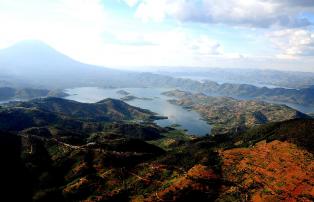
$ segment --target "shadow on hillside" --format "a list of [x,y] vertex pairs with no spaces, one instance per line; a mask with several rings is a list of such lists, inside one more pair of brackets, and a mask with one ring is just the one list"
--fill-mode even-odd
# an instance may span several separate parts
[[32,201],[32,183],[26,168],[22,161],[21,156],[22,145],[21,142],[21,138],[15,135],[1,132],[0,135],[0,159],[1,163],[0,170],[0,188],[1,186],[0,193],[1,201],[24,201],[22,202]]

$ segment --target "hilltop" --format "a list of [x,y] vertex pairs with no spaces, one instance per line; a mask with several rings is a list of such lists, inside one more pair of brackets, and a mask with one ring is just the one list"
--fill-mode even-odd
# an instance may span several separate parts
[[150,121],[158,118],[153,112],[135,107],[129,105],[120,100],[108,99],[103,100],[97,103],[91,104],[81,103],[60,98],[48,97],[50,98],[44,98],[36,99],[26,102],[13,102],[6,105],[0,109],[0,130],[7,131],[18,131],[33,127],[40,127],[53,126],[64,130],[68,130],[72,133],[81,133],[83,134],[87,132],[101,130],[105,127],[106,123],[125,121]]
[[74,118],[90,120],[110,120],[112,121],[137,119],[144,118],[143,119],[148,119],[154,116],[155,114],[147,110],[132,106],[122,101],[108,98],[100,101],[96,103],[82,103],[66,99],[53,97],[45,98],[36,99],[26,102],[17,102],[12,104],[16,107],[33,108],[58,114]]

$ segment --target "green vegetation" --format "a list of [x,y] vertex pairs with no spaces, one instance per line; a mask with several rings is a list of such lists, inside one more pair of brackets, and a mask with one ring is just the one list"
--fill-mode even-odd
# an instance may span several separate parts
[[[150,121],[153,113],[126,104],[121,101],[109,99],[93,104],[86,104],[55,98],[47,98],[11,104],[0,109],[0,158],[4,163],[0,168],[0,177],[4,187],[2,197],[9,196],[12,201],[22,196],[23,201],[182,201],[188,200],[207,201],[236,201],[244,197],[252,200],[257,192],[263,197],[270,195],[276,197],[287,196],[287,188],[292,187],[294,180],[304,188],[304,193],[294,192],[288,196],[299,200],[311,196],[309,178],[301,172],[304,167],[309,173],[309,162],[313,161],[312,151],[314,128],[312,119],[299,119],[257,126],[236,136],[226,135],[195,137],[188,135],[184,131],[169,127],[161,128]],[[288,182],[282,181],[290,166],[297,170]],[[140,123],[135,121],[143,118],[148,120]],[[260,178],[263,173],[266,177]]]
[[153,144],[163,149],[168,151],[171,150],[179,145],[184,143],[185,142],[192,140],[193,138],[192,136],[185,133],[184,131],[175,129],[171,129],[165,133],[162,133],[163,136],[164,137],[156,140],[149,141],[150,144]]

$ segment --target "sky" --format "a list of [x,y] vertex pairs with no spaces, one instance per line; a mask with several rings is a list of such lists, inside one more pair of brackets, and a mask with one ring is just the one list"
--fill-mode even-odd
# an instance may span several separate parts
[[5,48],[23,40],[41,40],[63,53],[82,62],[115,68],[136,69],[155,69],[159,67],[176,68],[180,67],[203,68],[215,67],[234,68],[255,68],[300,71],[314,71],[314,0],[0,0],[0,48]]

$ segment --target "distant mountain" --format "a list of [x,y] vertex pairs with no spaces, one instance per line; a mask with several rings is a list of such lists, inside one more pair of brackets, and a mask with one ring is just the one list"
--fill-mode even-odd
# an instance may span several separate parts
[[251,99],[262,100],[272,102],[279,102],[297,104],[308,106],[314,106],[314,89],[312,85],[307,88],[296,89],[276,88],[258,87],[253,85],[245,84],[226,83],[220,84],[216,82],[210,81],[201,82],[189,79],[177,78],[155,74],[149,73],[143,73],[135,76],[136,78],[134,83],[140,83],[144,86],[157,87],[165,87],[176,88],[196,92],[200,92],[208,94],[212,96],[226,96],[235,98],[240,99]]
[[[121,78],[123,81],[123,76],[127,76],[126,72],[111,69],[98,66],[85,64],[77,61],[61,53],[44,43],[39,41],[22,41],[6,49],[0,50],[0,71],[5,73],[4,78],[8,77],[13,81],[27,83],[30,87],[51,88],[62,88],[93,85],[101,86],[102,85],[119,85],[118,79]],[[121,79],[119,83],[123,83]]]
[[0,101],[3,100],[3,101],[12,100],[25,100],[37,98],[42,97],[46,97],[50,96],[55,97],[64,97],[68,95],[61,90],[55,90],[39,89],[25,88],[21,89],[17,89],[9,87],[0,87]]
[[178,78],[188,78],[201,81],[202,80],[207,80],[214,81],[220,83],[226,83],[249,84],[259,86],[277,87],[292,88],[305,88],[314,85],[314,72],[283,71],[262,69],[246,69],[224,68],[173,68],[172,72],[169,68],[162,71],[158,71],[159,74],[171,76]]

